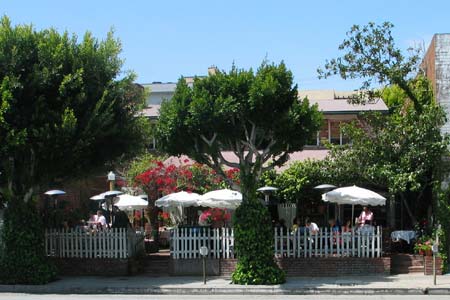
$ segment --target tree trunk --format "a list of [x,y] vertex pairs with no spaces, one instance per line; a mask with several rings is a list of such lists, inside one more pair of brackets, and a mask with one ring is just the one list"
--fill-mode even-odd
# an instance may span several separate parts
[[406,198],[405,197],[404,193],[399,193],[399,194],[401,198],[408,215],[413,225],[417,223],[417,219],[415,217],[412,213]]
[[157,248],[159,248],[159,230],[158,213],[158,209],[155,205],[155,200],[149,200],[149,204],[148,209],[149,207],[149,213],[151,228],[152,232],[151,233],[151,237],[152,237]]

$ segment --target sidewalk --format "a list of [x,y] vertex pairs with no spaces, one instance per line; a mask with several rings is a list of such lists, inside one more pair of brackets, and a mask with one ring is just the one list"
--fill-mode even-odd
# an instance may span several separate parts
[[433,286],[433,276],[415,275],[374,276],[318,278],[308,278],[294,277],[288,278],[286,284],[270,286],[244,286],[230,284],[230,278],[209,277],[205,286],[201,277],[155,277],[141,276],[119,277],[66,277],[43,286],[21,285],[0,285],[0,292],[19,293],[62,294],[197,294],[239,294],[260,295],[275,294],[279,295],[286,294],[326,294],[330,295],[345,294],[381,294],[414,295],[431,294],[450,295],[450,275],[437,276],[437,286]]

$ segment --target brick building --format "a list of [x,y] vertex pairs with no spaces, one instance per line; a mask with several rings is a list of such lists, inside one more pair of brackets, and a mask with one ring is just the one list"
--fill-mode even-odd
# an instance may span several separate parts
[[450,134],[450,55],[450,34],[435,34],[427,50],[422,63],[422,67],[426,75],[431,81],[435,97],[437,101],[444,109],[447,115],[447,120],[445,124],[441,129],[442,134]]

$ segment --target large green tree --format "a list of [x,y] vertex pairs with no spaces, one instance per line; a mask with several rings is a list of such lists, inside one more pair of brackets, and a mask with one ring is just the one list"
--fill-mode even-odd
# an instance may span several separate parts
[[57,182],[80,176],[86,176],[103,167],[105,163],[125,154],[132,154],[145,146],[144,134],[147,130],[147,120],[136,116],[144,102],[143,89],[133,83],[134,74],[121,73],[122,61],[119,57],[122,45],[110,32],[105,40],[99,41],[87,32],[81,41],[66,32],[62,34],[53,29],[37,30],[28,25],[13,26],[7,17],[3,17],[0,22],[0,190],[0,194],[7,204],[3,234],[4,254],[1,260],[0,280],[13,283],[38,283],[47,281],[53,276],[43,257],[43,234],[35,206],[35,197]]
[[415,94],[411,88],[410,79],[417,74],[420,57],[417,49],[409,49],[409,55],[405,56],[401,50],[396,46],[392,32],[393,24],[389,22],[385,22],[380,25],[370,22],[366,25],[353,25],[347,33],[347,37],[338,47],[342,54],[341,56],[328,60],[323,68],[318,68],[319,78],[326,78],[333,75],[338,75],[344,79],[352,79],[356,78],[363,79],[360,95],[355,97],[353,100],[363,102],[379,96],[378,92],[373,90],[374,87],[378,88],[381,85],[396,85],[402,90],[413,103],[417,111],[421,112],[421,102],[420,95]]
[[[286,162],[291,152],[301,150],[303,146],[318,130],[321,122],[321,116],[316,107],[311,107],[307,99],[297,99],[297,86],[293,84],[292,74],[283,63],[277,65],[264,62],[256,71],[239,69],[233,66],[228,73],[220,71],[216,74],[202,79],[196,78],[191,88],[182,77],[179,81],[174,96],[170,101],[162,104],[157,133],[161,147],[170,154],[175,155],[185,154],[199,162],[208,165],[226,178],[222,166],[227,166],[240,169],[240,188],[244,199],[243,203],[236,211],[235,229],[236,249],[239,260],[236,272],[232,275],[235,283],[254,284],[276,283],[283,280],[282,274],[273,261],[272,233],[268,211],[257,199],[256,194],[257,183],[262,172],[281,165]],[[225,150],[232,151],[237,158],[237,162],[229,160],[221,154]]]
[[[363,78],[364,97],[354,99],[357,101],[377,96],[384,96],[391,110],[391,116],[374,115],[365,119],[366,130],[353,126],[347,127],[347,133],[353,141],[352,147],[333,152],[334,162],[342,166],[336,166],[337,170],[353,169],[355,173],[361,174],[360,178],[368,184],[385,189],[401,198],[414,224],[418,217],[423,217],[428,207],[436,206],[432,201],[432,187],[445,170],[442,158],[447,153],[448,139],[439,133],[446,117],[442,109],[435,102],[429,81],[422,76],[418,63],[421,59],[414,50],[407,57],[395,45],[391,30],[394,26],[388,22],[379,25],[372,23],[362,26],[354,25],[339,48],[343,52],[341,56],[327,61],[324,68],[319,70],[319,76],[326,77],[337,74],[344,78]],[[374,85],[387,84],[387,89],[370,90]]]

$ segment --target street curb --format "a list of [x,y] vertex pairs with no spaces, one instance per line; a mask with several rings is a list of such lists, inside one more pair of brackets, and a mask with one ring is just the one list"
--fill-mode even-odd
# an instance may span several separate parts
[[26,285],[0,285],[0,293],[17,293],[40,294],[125,294],[148,295],[320,295],[397,295],[450,295],[450,288],[358,288],[318,288],[312,287],[283,289],[279,287],[274,288],[268,287],[239,287],[227,288],[219,287],[187,288],[175,287],[171,288],[147,287],[104,287],[100,288],[78,287],[54,287]]

